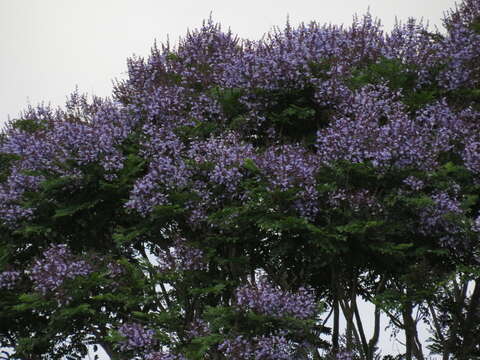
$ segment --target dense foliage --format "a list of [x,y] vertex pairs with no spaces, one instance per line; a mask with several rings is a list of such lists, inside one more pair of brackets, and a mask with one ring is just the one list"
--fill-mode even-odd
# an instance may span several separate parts
[[[133,58],[128,61],[128,78],[116,83],[112,99],[91,99],[74,92],[63,110],[42,106],[28,108],[20,118],[9,123],[0,137],[0,346],[11,348],[15,359],[82,359],[89,345],[103,348],[112,359],[180,360],[189,359],[379,359],[380,314],[388,317],[392,330],[404,333],[405,347],[398,359],[424,359],[428,351],[442,355],[444,359],[480,359],[480,89],[480,0],[467,0],[444,16],[445,30],[433,32],[414,18],[386,33],[370,15],[355,19],[350,27],[312,23],[271,32],[259,41],[241,40],[209,20],[197,31],[190,32],[176,47],[154,46],[149,59]],[[367,339],[360,316],[375,318],[375,332]],[[374,314],[359,314],[357,299],[375,304]],[[422,342],[416,329],[420,321],[431,329],[431,338]],[[338,322],[342,313],[347,323],[344,333]]]

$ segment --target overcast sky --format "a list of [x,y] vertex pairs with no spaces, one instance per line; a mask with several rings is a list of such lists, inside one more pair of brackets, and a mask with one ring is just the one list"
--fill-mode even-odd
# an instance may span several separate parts
[[[371,13],[382,20],[386,30],[391,29],[396,19],[405,20],[410,16],[422,18],[433,26],[441,26],[441,18],[445,10],[454,6],[455,0],[243,0],[239,1],[219,0],[4,0],[0,0],[0,124],[9,117],[15,118],[28,103],[34,105],[42,101],[62,106],[67,95],[78,86],[80,91],[107,97],[111,92],[111,79],[125,77],[126,58],[133,54],[147,56],[153,41],[164,42],[168,36],[173,43],[189,29],[196,28],[212,13],[213,19],[244,38],[258,39],[274,26],[283,26],[288,16],[292,24],[312,21],[350,24],[353,14],[363,14],[370,8]],[[396,347],[388,342],[388,334],[382,333],[382,346],[386,352],[395,352]]]

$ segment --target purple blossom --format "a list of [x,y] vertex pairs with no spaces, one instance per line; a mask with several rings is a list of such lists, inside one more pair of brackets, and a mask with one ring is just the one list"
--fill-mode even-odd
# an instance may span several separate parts
[[422,170],[430,170],[438,166],[439,156],[443,153],[453,149],[453,142],[458,136],[458,129],[462,129],[463,123],[459,116],[455,115],[444,102],[426,108],[420,112],[416,118],[409,117],[403,104],[396,100],[401,94],[392,94],[388,88],[381,86],[368,86],[361,89],[352,96],[349,102],[342,106],[343,115],[335,118],[330,126],[318,132],[317,149],[323,163],[328,165],[340,160],[356,163],[369,162],[383,172],[393,166],[398,168],[413,167]]
[[9,290],[13,289],[18,281],[21,277],[22,273],[19,271],[13,270],[9,270],[11,271],[5,271],[0,273],[0,289],[4,289]]
[[299,345],[296,343],[289,340],[283,335],[258,336],[251,339],[241,336],[237,336],[236,338],[226,340],[219,345],[219,349],[228,359],[237,360],[245,359],[252,360],[290,360],[295,358],[295,352]]
[[205,321],[201,319],[197,319],[190,323],[187,333],[188,338],[192,339],[196,337],[200,337],[205,336],[211,333],[211,331],[208,323]]
[[[170,191],[190,188],[192,192],[198,195],[199,201],[193,201],[187,205],[193,211],[191,219],[193,223],[202,219],[202,210],[211,206],[215,206],[222,201],[235,197],[237,187],[244,175],[242,169],[245,160],[254,156],[252,145],[240,141],[238,135],[231,133],[227,134],[222,138],[211,138],[201,141],[193,141],[188,150],[177,136],[167,129],[153,126],[145,126],[143,130],[146,138],[143,144],[142,155],[150,161],[149,172],[136,182],[126,206],[135,209],[144,216],[148,215],[155,206],[169,204],[169,199],[168,195]],[[208,165],[213,163],[213,168],[209,170]],[[218,192],[217,196],[213,196],[213,191]]]
[[317,156],[309,152],[304,148],[298,145],[284,145],[282,146],[275,146],[267,148],[264,153],[256,157],[255,161],[258,167],[269,183],[269,190],[277,189],[284,191],[294,188],[299,188],[298,197],[295,206],[301,215],[309,218],[314,217],[318,210],[318,193],[316,189],[316,184],[315,175],[318,170],[320,163]]
[[167,44],[160,49],[155,45],[148,60],[140,58],[133,58],[128,60],[128,68],[129,76],[127,80],[117,83],[114,92],[116,98],[127,104],[127,108],[139,118],[145,117],[152,123],[160,123],[171,126],[194,125],[196,121],[202,122],[207,120],[224,121],[219,106],[213,98],[198,92],[198,88],[204,87],[209,88],[220,78],[223,71],[224,64],[236,57],[239,51],[238,40],[230,31],[224,33],[220,26],[209,19],[200,29],[189,32],[175,50]]
[[117,103],[97,98],[93,99],[92,103],[88,103],[85,96],[74,93],[67,103],[66,110],[58,110],[54,112],[50,107],[40,106],[36,108],[28,108],[21,119],[31,121],[38,125],[38,129],[31,131],[21,130],[11,125],[7,126],[5,139],[0,143],[0,153],[14,156],[19,158],[12,163],[10,174],[6,181],[0,185],[0,220],[10,225],[14,225],[19,220],[32,215],[35,209],[23,208],[20,203],[24,194],[30,191],[36,191],[46,175],[31,175],[35,174],[47,174],[54,177],[68,176],[78,179],[82,177],[82,167],[94,163],[100,165],[104,171],[104,179],[109,180],[116,178],[116,172],[123,168],[123,156],[118,148],[131,132],[134,123],[122,107]]
[[345,189],[338,189],[333,191],[328,194],[328,203],[335,208],[340,208],[345,205],[349,208],[355,213],[359,213],[363,210],[365,210],[370,214],[375,215],[380,213],[383,211],[383,207],[373,194],[368,190],[366,189],[354,191],[348,191]]
[[193,141],[187,156],[192,162],[192,169],[195,179],[191,184],[191,189],[198,197],[198,201],[191,201],[187,206],[191,211],[190,222],[193,226],[197,226],[206,219],[206,214],[209,208],[216,208],[225,202],[231,200],[238,200],[242,201],[248,196],[243,192],[239,191],[239,184],[245,178],[246,172],[243,166],[246,160],[255,158],[255,154],[252,145],[240,140],[240,136],[232,131],[221,138],[212,137],[204,141]]
[[480,137],[476,136],[477,135],[472,135],[467,138],[466,145],[462,155],[466,166],[469,170],[476,174],[480,174]]
[[419,191],[423,189],[425,185],[423,181],[413,176],[409,176],[402,182],[406,185],[412,190],[415,191]]
[[168,192],[186,186],[189,172],[182,159],[176,159],[166,156],[158,156],[151,161],[148,174],[136,182],[130,196],[130,200],[124,206],[135,209],[141,214],[145,216],[156,206],[170,204]]
[[208,177],[210,183],[216,184],[224,186],[227,194],[235,194],[239,182],[243,176],[241,169],[246,159],[254,157],[253,146],[239,140],[238,134],[232,133],[227,133],[221,138],[211,138],[206,141],[199,141],[192,143],[191,148],[188,153],[188,157],[193,160],[198,165],[209,163],[214,164],[213,170],[205,171],[203,175]]
[[13,227],[19,219],[24,219],[30,217],[33,213],[33,209],[22,206],[21,202],[23,194],[27,191],[32,191],[37,189],[42,178],[37,176],[23,175],[20,170],[14,167],[11,172],[6,182],[0,184],[0,221]]
[[354,360],[353,353],[349,351],[340,351],[336,356],[336,360]]
[[434,205],[428,207],[420,213],[420,218],[421,224],[420,229],[420,233],[425,234],[440,234],[441,237],[440,241],[445,245],[449,245],[456,244],[455,238],[457,238],[462,235],[462,228],[450,217],[463,215],[463,211],[460,206],[460,202],[457,197],[451,195],[445,192],[441,192],[431,195]]
[[183,355],[179,354],[174,354],[166,352],[156,352],[148,354],[145,357],[146,360],[186,360],[186,359]]
[[[129,118],[122,107],[116,103],[94,99],[94,104],[88,104],[85,98],[74,93],[71,99],[67,104],[67,111],[58,110],[55,117],[50,118],[45,126],[34,132],[27,132],[13,128],[8,130],[8,138],[2,145],[0,151],[7,154],[17,155],[21,157],[20,163],[22,170],[45,170],[64,175],[70,174],[63,164],[67,161],[73,161],[80,165],[97,162],[103,166],[106,172],[110,172],[120,169],[122,165],[122,157],[116,147],[128,136],[134,123]],[[42,114],[49,111],[40,107],[35,111]],[[30,117],[41,117],[40,115],[29,113]]]
[[480,34],[475,32],[471,25],[478,20],[480,13],[480,7],[477,0],[467,0],[454,10],[448,13],[444,20],[448,33],[441,45],[442,45],[441,53],[444,57],[445,70],[439,76],[440,84],[449,90],[461,88],[473,88],[479,85],[480,78],[480,68],[478,64],[478,59],[480,55],[480,51],[478,44],[480,41]]
[[126,323],[119,326],[118,332],[125,338],[120,344],[120,349],[123,351],[142,349],[147,349],[152,347],[156,342],[154,338],[155,332],[152,330],[148,329],[142,325],[137,323]]
[[421,21],[417,21],[415,18],[410,18],[404,23],[397,22],[391,32],[385,35],[385,46],[382,50],[383,55],[388,59],[393,59],[407,66],[411,75],[415,74],[418,78],[416,88],[432,83],[431,69],[435,68],[442,60],[441,44],[434,40],[434,36],[440,34],[434,33]]
[[114,278],[115,278],[125,273],[125,268],[124,270],[123,266],[116,262],[111,262],[107,264],[108,276]]
[[205,269],[206,265],[204,261],[204,257],[203,252],[199,249],[193,247],[184,239],[178,236],[171,247],[165,250],[161,250],[158,256],[158,269],[163,272],[166,271],[192,271]]
[[480,232],[480,216],[477,216],[474,221],[472,227],[472,231],[477,232],[477,233]]
[[129,201],[124,206],[134,209],[145,216],[152,211],[155,206],[164,205],[169,203],[168,192],[173,190],[182,188],[186,186],[191,173],[184,161],[183,156],[183,151],[185,147],[177,136],[170,130],[164,127],[160,127],[149,124],[143,126],[142,131],[144,138],[142,145],[141,155],[149,161],[149,171],[145,176],[137,180],[131,193]]
[[56,292],[66,280],[75,278],[78,276],[85,276],[89,274],[93,271],[92,266],[83,260],[78,260],[71,252],[67,245],[63,244],[56,244],[51,246],[42,253],[42,258],[36,260],[29,271],[29,278],[33,281],[35,290],[40,292],[45,295],[50,292]]
[[311,289],[302,287],[295,293],[284,291],[276,287],[265,280],[259,280],[256,286],[250,285],[245,285],[237,289],[236,294],[236,301],[239,308],[245,310],[251,310],[258,313],[278,317],[289,316],[304,319],[310,318],[315,315],[316,305],[314,293]]

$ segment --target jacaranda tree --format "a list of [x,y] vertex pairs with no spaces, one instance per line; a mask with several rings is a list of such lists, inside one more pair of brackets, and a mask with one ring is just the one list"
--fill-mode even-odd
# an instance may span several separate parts
[[[397,359],[425,359],[427,352],[441,354],[444,359],[480,359],[480,0],[466,0],[445,15],[443,31],[432,31],[414,18],[386,33],[368,13],[348,27],[313,23],[273,31],[259,41],[241,40],[209,20],[174,46],[154,46],[148,59],[134,57],[128,61],[128,77],[115,84],[112,98],[104,99],[73,93],[64,108],[30,107],[6,126],[0,138],[0,346],[8,349],[4,358],[27,359],[82,359],[89,346],[102,347],[112,359],[186,360],[203,359],[291,360],[296,359],[379,359],[380,315],[387,317],[394,333],[404,333],[404,352]],[[430,340],[418,337],[417,323],[424,322],[431,330]],[[376,326],[372,335],[365,332],[361,317],[373,317]],[[374,304],[374,314],[359,313],[358,299]],[[346,319],[346,328],[339,327],[341,315]]]

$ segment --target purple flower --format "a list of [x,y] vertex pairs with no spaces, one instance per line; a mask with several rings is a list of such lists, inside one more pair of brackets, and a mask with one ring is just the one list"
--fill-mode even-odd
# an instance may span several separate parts
[[480,233],[480,216],[477,216],[474,221],[473,225],[472,226],[472,231],[479,233]]
[[121,325],[118,331],[125,339],[120,343],[120,348],[122,351],[135,350],[140,348],[144,349],[152,347],[155,343],[154,334],[156,333],[152,330],[148,329],[142,325],[137,323],[126,323]]
[[32,215],[35,209],[25,208],[20,205],[24,193],[37,190],[41,182],[45,180],[45,176],[35,175],[40,173],[55,177],[67,176],[72,178],[79,179],[83,176],[82,167],[91,164],[98,164],[104,171],[104,179],[109,180],[115,179],[117,172],[123,168],[123,155],[118,148],[131,132],[134,123],[123,107],[117,103],[97,98],[93,99],[92,103],[88,103],[86,97],[75,92],[67,103],[66,110],[59,110],[55,112],[49,107],[40,106],[36,108],[28,108],[21,120],[34,122],[39,127],[33,131],[26,131],[10,126],[6,128],[5,137],[0,143],[0,153],[17,157],[11,166],[9,176],[5,182],[0,184],[0,220],[13,227],[20,220]]
[[158,256],[158,269],[163,272],[166,271],[192,271],[205,269],[206,265],[204,261],[204,257],[203,252],[199,249],[192,247],[185,239],[178,237],[174,242],[172,247],[165,250],[161,250]]
[[12,271],[5,271],[1,273],[0,274],[0,289],[4,289],[9,290],[13,289],[20,278],[22,274],[20,271],[10,270]]
[[420,214],[420,233],[425,235],[432,234],[436,234],[441,236],[440,240],[443,245],[447,245],[454,246],[463,234],[462,228],[452,217],[463,215],[464,213],[460,206],[460,202],[456,197],[444,192],[440,192],[430,196],[434,203],[433,205],[426,208]]
[[112,262],[107,264],[108,276],[114,278],[124,274],[125,270],[124,270],[123,266],[116,262]]
[[148,354],[145,357],[146,360],[186,360],[186,359],[183,355],[179,354],[174,354],[166,352],[156,352]]
[[425,185],[423,181],[414,177],[415,176],[409,176],[402,182],[405,184],[412,190],[417,191],[419,191],[423,189]]
[[354,212],[359,213],[363,210],[372,215],[376,215],[383,212],[383,207],[373,194],[367,189],[354,191],[343,189],[338,189],[333,191],[328,194],[328,204],[335,208],[341,208],[342,206],[346,206]]
[[353,353],[349,351],[340,351],[336,356],[336,360],[353,360]]
[[295,352],[300,345],[289,340],[284,335],[280,334],[279,335],[259,336],[252,338],[247,338],[242,336],[238,336],[235,338],[226,340],[219,345],[219,349],[228,359],[237,360],[290,360],[295,358]]
[[312,290],[307,288],[302,287],[295,293],[283,291],[264,279],[258,281],[256,286],[252,285],[245,285],[237,289],[236,294],[236,302],[239,309],[246,310],[251,310],[258,313],[278,317],[283,317],[288,316],[305,319],[315,316],[316,308],[315,296]]
[[71,252],[67,245],[62,244],[52,245],[44,251],[41,258],[36,260],[29,271],[29,278],[33,281],[35,289],[45,295],[49,292],[53,292],[58,290],[66,280],[75,278],[78,276],[85,276],[89,274],[93,271],[92,266],[83,260],[78,260]]
[[265,176],[269,184],[269,190],[273,190],[277,189],[284,191],[294,188],[299,189],[295,203],[296,210],[303,216],[309,218],[313,218],[318,211],[319,207],[315,176],[318,170],[320,163],[318,157],[299,145],[284,145],[282,146],[273,146],[268,148],[261,154],[256,157],[255,161],[262,174]]

